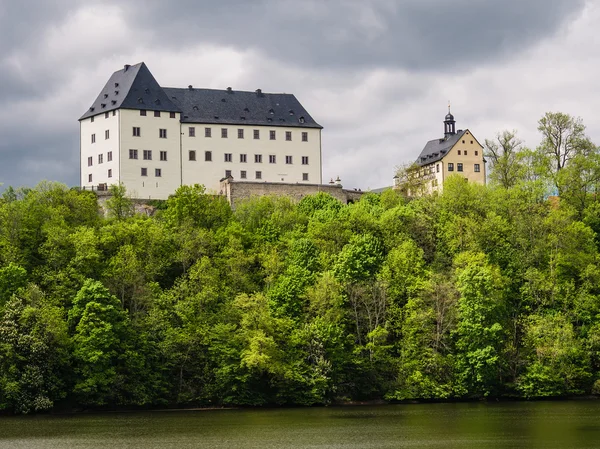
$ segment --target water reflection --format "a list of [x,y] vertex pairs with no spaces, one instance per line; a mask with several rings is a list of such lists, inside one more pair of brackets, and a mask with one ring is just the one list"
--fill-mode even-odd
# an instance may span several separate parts
[[448,449],[569,448],[600,448],[600,402],[592,401],[565,402],[436,404],[260,410],[228,410],[100,414],[93,415],[5,417],[0,419],[0,448],[38,448],[42,449],[69,448],[179,448],[259,448],[270,449],[293,448],[342,448],[359,449],[382,448],[444,448]]

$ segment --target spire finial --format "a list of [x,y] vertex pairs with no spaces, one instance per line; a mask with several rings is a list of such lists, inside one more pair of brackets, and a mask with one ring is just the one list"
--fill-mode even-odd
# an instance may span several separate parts
[[451,105],[450,100],[448,100],[448,111],[450,114]]

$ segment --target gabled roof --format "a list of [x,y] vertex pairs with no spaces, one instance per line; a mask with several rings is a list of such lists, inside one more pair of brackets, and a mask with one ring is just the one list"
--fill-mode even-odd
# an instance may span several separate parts
[[313,128],[323,128],[310,115],[292,94],[263,93],[259,90],[252,92],[245,91],[188,88],[162,88],[150,72],[144,62],[133,65],[127,65],[121,70],[114,72],[90,108],[81,116],[80,120],[120,108],[141,110],[143,109],[176,112],[182,112],[181,122],[202,123],[279,126]]
[[163,88],[169,98],[179,109],[183,111],[182,122],[193,123],[279,126],[313,128],[322,128],[309,114],[293,94],[271,93],[254,92],[231,90],[201,89],[190,87],[186,88]]
[[450,150],[462,137],[468,130],[460,130],[457,134],[451,135],[445,138],[430,140],[424,147],[415,163],[420,166],[427,165],[438,161],[447,155]]
[[90,108],[81,116],[80,120],[99,114],[121,108],[130,109],[144,109],[177,112],[181,112],[177,106],[171,101],[143,62],[131,66],[127,65],[121,70],[114,72]]

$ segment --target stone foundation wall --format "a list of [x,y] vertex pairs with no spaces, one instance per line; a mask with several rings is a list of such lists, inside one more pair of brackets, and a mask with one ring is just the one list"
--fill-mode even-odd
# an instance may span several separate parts
[[[286,196],[297,202],[306,196],[324,192],[346,204],[358,201],[364,192],[360,191],[343,189],[341,185],[301,184],[291,184],[279,183],[234,181],[230,179],[226,179],[221,181],[219,194],[226,197],[233,210],[238,202],[257,196]],[[148,200],[140,199],[132,199],[134,209],[135,213],[140,213],[151,216],[156,212],[156,206],[148,204]],[[98,203],[102,214],[106,216],[106,202],[111,196],[108,192],[98,195]]]
[[269,195],[272,196],[285,196],[290,198],[294,201],[300,201],[303,197],[321,192],[325,192],[345,204],[358,201],[364,192],[353,190],[349,190],[343,189],[341,185],[301,184],[272,183],[266,182],[236,181],[230,179],[226,179],[221,182],[220,190],[220,194],[226,196],[228,201],[232,208],[239,202],[252,197]]

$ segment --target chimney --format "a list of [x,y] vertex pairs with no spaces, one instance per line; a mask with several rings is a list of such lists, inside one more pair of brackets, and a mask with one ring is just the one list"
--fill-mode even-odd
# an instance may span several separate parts
[[257,95],[257,96],[261,97],[263,95],[262,93],[262,89],[256,89],[256,91],[255,91]]
[[192,85],[188,85],[188,89],[191,90],[193,89],[193,86]]
[[334,183],[333,178],[330,178],[330,182],[329,183],[330,185],[334,185]]
[[227,93],[232,93],[232,87],[227,87]]
[[131,66],[129,64],[125,64],[124,67],[124,71],[126,72]]
[[339,175],[338,175],[335,181],[335,185],[341,186],[342,185],[341,182]]

